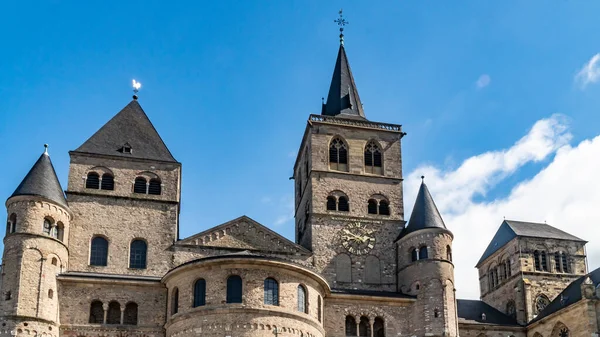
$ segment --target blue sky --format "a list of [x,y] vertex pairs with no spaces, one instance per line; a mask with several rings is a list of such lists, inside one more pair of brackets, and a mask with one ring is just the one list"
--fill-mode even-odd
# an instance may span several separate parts
[[[293,197],[292,166],[309,113],[319,113],[321,97],[326,96],[338,47],[337,12],[342,6],[347,17],[346,48],[368,119],[400,124],[408,134],[402,143],[407,207],[412,205],[418,175],[438,169],[440,179],[459,168],[471,158],[513,147],[542,121],[567,127],[545,136],[554,144],[541,158],[523,160],[517,168],[484,177],[486,188],[473,190],[466,197],[476,205],[496,204],[509,198],[518,187],[534,180],[553,163],[561,146],[575,146],[598,135],[600,93],[593,63],[587,83],[576,75],[600,50],[599,20],[600,2],[548,1],[473,1],[469,2],[379,1],[229,1],[163,2],[155,1],[86,3],[61,1],[29,2],[4,2],[0,11],[0,148],[5,164],[0,167],[0,198],[8,198],[42,151],[44,143],[50,143],[50,154],[61,181],[66,188],[69,154],[131,100],[131,79],[141,81],[140,102],[183,169],[181,232],[184,237],[245,214],[293,239],[292,202]],[[490,223],[480,241],[485,246],[502,220],[496,213],[485,218]],[[467,227],[450,204],[446,221],[455,232]],[[547,220],[540,204],[540,212],[515,211],[513,215],[537,221]],[[434,187],[435,177],[429,184],[435,199],[443,199],[447,190]],[[464,272],[474,274],[473,264],[465,252]],[[575,233],[579,230],[564,222],[555,225]],[[497,210],[501,215],[512,216],[507,210]]]

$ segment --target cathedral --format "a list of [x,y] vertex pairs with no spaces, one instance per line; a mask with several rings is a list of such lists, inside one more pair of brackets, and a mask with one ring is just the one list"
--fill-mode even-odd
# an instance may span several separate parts
[[179,238],[179,223],[182,164],[175,159],[140,105],[137,96],[85,142],[70,153],[70,167],[65,191],[58,179],[46,149],[6,201],[7,218],[0,287],[0,336],[129,337],[429,337],[561,337],[598,336],[600,325],[600,269],[587,271],[585,241],[546,224],[504,220],[475,267],[479,270],[480,300],[456,299],[452,253],[453,233],[440,214],[424,180],[421,184],[409,218],[404,215],[401,144],[404,134],[401,125],[368,120],[350,67],[342,36],[327,97],[319,114],[309,114],[294,166],[295,238],[293,242],[245,215],[186,238]]

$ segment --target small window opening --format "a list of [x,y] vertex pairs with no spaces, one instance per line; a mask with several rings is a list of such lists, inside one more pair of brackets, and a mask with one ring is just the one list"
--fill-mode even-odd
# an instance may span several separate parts
[[161,193],[161,182],[159,179],[153,178],[152,180],[151,178],[148,187],[148,194],[155,195],[160,195]]
[[341,196],[338,200],[338,211],[342,211],[347,212],[349,211],[349,205],[348,200],[345,196]]
[[371,200],[368,200],[368,213],[371,214],[377,214],[377,201],[373,199],[369,199]]
[[439,317],[439,310],[440,309],[436,308],[434,310],[434,317],[437,318]]
[[49,299],[53,299],[54,291],[51,289],[49,289],[48,292],[48,297]]
[[51,261],[51,264],[55,266],[57,266],[57,258],[55,257],[53,257]]
[[89,172],[86,179],[86,183],[85,187],[89,189],[99,189],[100,187],[100,177],[98,173],[94,172]]
[[50,235],[52,231],[52,222],[50,219],[46,218],[45,217],[43,224],[43,233],[47,235]]
[[385,200],[381,200],[379,203],[379,214],[382,215],[390,215],[389,205],[387,201]]
[[335,211],[336,210],[336,206],[337,202],[335,197],[333,196],[328,196],[327,198],[327,202],[326,204],[327,210],[331,210]]
[[106,173],[102,175],[101,184],[100,188],[103,190],[114,190],[114,178],[111,174],[107,173]]
[[147,182],[145,178],[143,177],[136,177],[134,183],[134,191],[132,192],[139,194],[146,194],[147,188]]
[[7,291],[6,293],[5,291],[5,297],[4,295],[5,300],[11,300],[12,296],[11,291]]

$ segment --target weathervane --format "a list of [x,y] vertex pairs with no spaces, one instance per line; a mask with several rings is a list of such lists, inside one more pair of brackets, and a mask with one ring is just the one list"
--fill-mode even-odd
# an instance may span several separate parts
[[336,24],[341,27],[339,28],[340,32],[340,44],[343,45],[344,43],[344,36],[343,32],[345,24],[346,25],[350,23],[343,17],[343,11],[341,8],[339,11],[339,18],[335,20],[334,19],[334,23],[338,23]]
[[134,95],[133,96],[133,97],[136,101],[138,97],[137,94],[138,93],[140,88],[141,88],[141,83],[136,81],[137,80],[133,79],[132,83]]

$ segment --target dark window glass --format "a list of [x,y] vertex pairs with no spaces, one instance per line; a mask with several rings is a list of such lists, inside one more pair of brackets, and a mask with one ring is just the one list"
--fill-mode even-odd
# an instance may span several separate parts
[[124,316],[124,320],[123,324],[132,325],[137,325],[138,319],[138,306],[136,303],[130,302],[125,307]]
[[561,255],[562,269],[563,272],[567,273],[571,272],[570,271],[568,263],[568,257],[566,253],[564,251]]
[[385,200],[381,200],[379,204],[379,214],[382,215],[390,215],[389,205],[387,201]]
[[376,167],[381,169],[382,163],[382,158],[381,151],[378,145],[374,141],[370,141],[365,148],[364,156],[365,166],[365,171],[368,173],[377,173],[381,174],[381,170],[375,170]]
[[63,241],[64,237],[64,225],[62,222],[58,222],[54,230],[55,230],[55,238],[56,238],[61,241]]
[[413,262],[418,260],[418,250],[415,248],[411,250],[411,261],[413,261]]
[[447,259],[448,261],[452,261],[452,251],[450,246],[448,245],[447,244],[446,251]]
[[336,206],[337,202],[336,203],[336,198],[332,196],[328,196],[327,198],[327,202],[326,207],[327,205],[327,210],[336,210]]
[[333,140],[329,150],[329,162],[332,163],[338,163],[338,149],[336,145],[335,147]]
[[345,212],[349,211],[349,205],[348,200],[346,197],[342,196],[338,198],[338,211],[345,211]]
[[206,282],[204,279],[200,279],[195,282],[194,287],[194,298],[193,307],[203,306],[207,303],[205,302],[206,298]]
[[109,304],[106,323],[109,324],[120,324],[121,322],[121,314],[120,305],[117,301],[113,301],[109,303]]
[[146,184],[147,182],[145,178],[141,177],[137,177],[135,180],[134,185],[134,193],[142,194],[146,194],[147,193],[146,186],[147,188]]
[[267,278],[264,282],[264,304],[271,305],[279,305],[279,299],[278,284],[276,280],[272,278]]
[[424,247],[420,247],[419,252],[419,260],[423,259],[427,259],[428,257],[428,251],[426,246],[422,246]]
[[297,309],[299,312],[308,313],[307,309],[306,296],[306,289],[301,285],[299,285],[297,289]]
[[368,200],[368,213],[371,214],[377,214],[377,201],[373,199],[369,199],[371,200]]
[[107,266],[108,241],[101,237],[96,237],[91,240],[90,259],[90,265],[97,266]]
[[357,327],[356,320],[351,316],[346,316],[345,324],[346,336],[357,336]]
[[317,317],[319,322],[321,322],[322,318],[322,303],[321,298],[322,297],[318,296],[317,311]]
[[371,329],[370,325],[369,320],[367,317],[363,316],[360,318],[359,331],[359,336],[362,337],[371,337]]
[[240,276],[236,275],[231,275],[227,280],[227,292],[226,303],[242,303],[242,280]]
[[342,164],[347,164],[347,150],[345,146],[339,148],[339,163]]
[[89,323],[96,324],[102,324],[104,321],[104,314],[103,303],[100,301],[94,301],[91,303],[90,310]]
[[540,254],[538,250],[534,251],[534,262],[535,270],[541,270],[540,258]]
[[91,189],[99,189],[100,187],[100,185],[99,174],[95,172],[89,172],[86,179],[86,186],[84,187]]
[[160,195],[161,193],[161,183],[159,179],[151,179],[149,183],[148,189],[148,193],[152,195]]
[[14,233],[16,232],[17,216],[15,213],[12,213],[9,218],[7,229],[7,232],[10,233]]
[[329,151],[329,156],[330,168],[334,170],[347,171],[347,147],[345,143],[341,139],[336,137],[331,141]]
[[174,288],[172,292],[171,307],[171,315],[177,314],[179,305],[178,303],[179,301],[179,293],[178,288]]
[[510,257],[506,262],[507,275],[510,276],[511,276],[511,266]]
[[548,270],[547,256],[545,251],[541,251],[540,253],[541,261],[541,267],[543,271],[548,271],[549,269]]
[[559,252],[555,252],[554,256],[555,270],[557,272],[563,271],[561,269],[561,257]]
[[373,328],[373,336],[376,337],[385,337],[384,322],[382,318],[378,317],[376,319],[375,317]]
[[146,269],[147,251],[147,245],[145,241],[141,240],[133,240],[130,246],[130,263],[129,267],[131,268]]
[[101,188],[103,190],[114,190],[114,179],[112,175],[107,173],[106,173],[102,175]]

